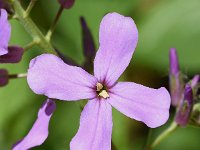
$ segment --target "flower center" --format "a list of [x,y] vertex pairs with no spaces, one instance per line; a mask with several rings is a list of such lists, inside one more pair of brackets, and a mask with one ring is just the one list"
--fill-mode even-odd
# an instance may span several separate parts
[[104,87],[101,83],[97,83],[96,86],[96,91],[98,95],[99,96],[105,98],[103,99],[109,98],[109,95],[105,87],[105,85]]

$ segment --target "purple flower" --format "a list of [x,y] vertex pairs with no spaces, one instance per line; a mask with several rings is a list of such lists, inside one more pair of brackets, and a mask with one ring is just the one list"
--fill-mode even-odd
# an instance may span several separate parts
[[184,97],[183,101],[182,101],[180,106],[179,107],[178,111],[176,115],[176,118],[175,119],[178,124],[184,127],[185,126],[186,126],[189,120],[190,116],[193,106],[193,95],[191,86],[188,84],[186,84],[185,88]]
[[61,59],[54,55],[50,54],[44,54],[37,57],[31,61],[27,77],[30,88],[37,94],[43,94],[51,98],[74,101],[82,99],[89,99],[89,100],[81,114],[80,125],[78,132],[71,142],[70,147],[71,150],[86,150],[90,149],[101,150],[111,150],[112,118],[112,106],[124,114],[129,117],[143,122],[148,126],[154,128],[162,125],[167,121],[169,116],[170,98],[168,91],[164,88],[154,89],[146,87],[142,85],[131,82],[117,82],[118,79],[124,71],[130,62],[133,53],[136,47],[138,39],[138,32],[135,23],[131,18],[120,15],[116,13],[108,13],[103,19],[100,26],[100,33],[99,38],[100,46],[94,61],[94,76],[89,74],[81,68],[68,65],[64,63]]
[[55,102],[49,99],[45,101],[45,102],[40,109],[38,115],[38,117],[32,128],[29,132],[26,137],[25,137],[21,140],[17,142],[13,146],[13,150],[26,150],[31,148],[37,146],[41,145],[46,139],[48,136],[48,127],[50,119],[53,113],[56,108],[56,106]]
[[183,83],[181,75],[179,69],[179,65],[177,53],[175,48],[171,48],[170,51],[169,55],[170,65],[170,88],[172,103],[173,106],[178,106],[183,98],[184,94],[183,96],[184,90],[184,83]]
[[0,56],[3,55],[7,54],[8,52],[8,43],[10,39],[10,35],[11,29],[10,25],[7,19],[7,14],[6,10],[2,9],[0,11],[0,38],[1,36],[0,41]]

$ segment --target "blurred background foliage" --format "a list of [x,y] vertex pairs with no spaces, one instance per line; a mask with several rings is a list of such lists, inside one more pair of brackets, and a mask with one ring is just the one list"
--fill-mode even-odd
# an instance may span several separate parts
[[[200,0],[103,0],[76,0],[74,7],[72,9],[64,11],[53,36],[53,44],[67,56],[71,58],[80,64],[84,61],[82,48],[81,29],[79,20],[80,16],[84,16],[90,28],[95,40],[96,46],[98,48],[98,36],[99,24],[103,16],[109,12],[117,12],[127,16],[131,16],[136,22],[139,32],[139,42],[130,65],[122,76],[120,80],[132,81],[156,88],[162,85],[168,87],[168,50],[172,47],[176,47],[178,51],[180,63],[182,71],[189,75],[193,75],[200,72],[200,61],[199,57],[200,53]],[[9,84],[5,87],[0,88],[0,150],[7,150],[11,149],[12,144],[26,135],[36,118],[38,110],[46,97],[35,95],[29,88],[25,79],[19,79],[17,80],[11,80]],[[52,118],[49,130],[50,132],[49,137],[43,145],[33,149],[38,150],[63,150],[69,149],[69,142],[75,134],[79,125],[79,118],[81,110],[77,104],[73,102],[57,101],[57,109]],[[141,150],[147,138],[148,129],[144,124],[130,119],[113,109],[113,120],[114,124],[113,131],[113,141],[118,150]],[[196,150],[200,149],[199,139],[200,135],[200,129],[192,127],[180,128],[155,148],[157,150],[176,150],[189,149]],[[57,0],[39,0],[31,14],[32,18],[42,31],[46,33],[59,7]],[[27,72],[28,65],[30,60],[43,52],[35,46],[34,48],[25,53],[21,63],[12,65],[4,65],[0,64],[0,68],[7,68],[10,73],[21,73]],[[11,20],[12,28],[12,37],[10,44],[17,44],[24,46],[31,41],[30,37],[19,23],[15,20]],[[152,130],[151,142],[167,125]],[[29,1],[21,0],[25,8]]]

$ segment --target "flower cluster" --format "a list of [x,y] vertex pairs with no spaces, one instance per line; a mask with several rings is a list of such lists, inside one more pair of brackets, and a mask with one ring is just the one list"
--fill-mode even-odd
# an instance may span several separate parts
[[179,67],[178,56],[175,48],[171,48],[170,51],[170,76],[169,74],[170,80],[170,89],[172,100],[172,105],[176,107],[177,109],[175,120],[178,125],[183,126],[183,127],[187,125],[192,118],[191,116],[194,104],[198,104],[199,102],[198,94],[199,96],[198,90],[200,83],[200,75],[195,75],[191,80],[187,81],[185,81],[187,77],[180,71]]

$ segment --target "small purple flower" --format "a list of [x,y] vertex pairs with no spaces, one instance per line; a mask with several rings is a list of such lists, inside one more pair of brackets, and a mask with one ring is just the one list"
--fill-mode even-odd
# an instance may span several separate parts
[[186,84],[185,88],[184,97],[183,102],[182,100],[180,107],[179,105],[178,111],[176,115],[176,118],[175,119],[178,124],[184,127],[185,126],[186,126],[189,120],[190,116],[193,106],[193,95],[191,86],[188,84]]
[[0,38],[1,36],[0,41],[0,56],[3,55],[7,54],[8,52],[8,43],[10,39],[11,28],[9,23],[7,19],[7,14],[6,10],[2,9],[0,11]]
[[173,106],[178,106],[183,98],[184,94],[183,96],[184,90],[184,86],[180,73],[179,69],[179,65],[177,53],[175,48],[171,48],[170,51],[169,55],[170,65],[170,88],[172,103]]
[[4,69],[0,69],[0,87],[3,86],[7,85],[8,83],[9,78],[8,75],[8,71]]
[[138,39],[138,31],[134,22],[131,18],[120,15],[116,13],[108,13],[103,19],[100,26],[100,33],[99,38],[100,46],[94,61],[94,76],[89,74],[81,68],[68,65],[64,63],[61,59],[54,55],[50,54],[44,54],[37,57],[31,61],[27,79],[30,87],[35,93],[49,96],[47,97],[70,101],[68,100],[74,101],[82,99],[89,99],[89,100],[81,114],[79,130],[70,143],[70,150],[87,150],[91,149],[98,150],[111,150],[112,120],[112,106],[124,114],[129,117],[143,122],[148,126],[154,128],[162,125],[167,121],[169,116],[170,98],[168,91],[164,88],[154,89],[146,87],[142,85],[131,82],[117,82],[118,79],[124,71],[130,62],[133,53],[136,47]]
[[13,146],[13,150],[26,150],[31,148],[37,146],[41,145],[46,139],[48,136],[48,127],[50,119],[52,115],[56,108],[56,105],[54,101],[49,99],[45,101],[45,102],[40,109],[38,115],[38,117],[32,128],[29,132],[26,137],[25,137],[21,140],[17,142]]
[[74,4],[75,0],[58,0],[58,1],[62,7],[66,9],[70,9]]

